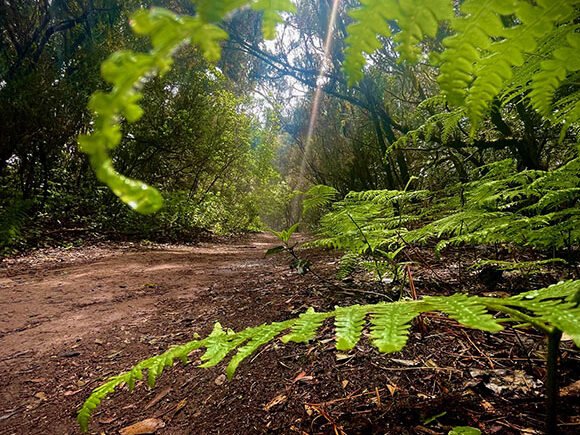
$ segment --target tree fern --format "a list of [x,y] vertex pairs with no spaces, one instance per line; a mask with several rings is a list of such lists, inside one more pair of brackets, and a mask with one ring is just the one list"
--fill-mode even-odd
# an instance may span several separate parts
[[[577,302],[580,289],[580,281],[567,281],[544,289],[528,292],[509,298],[498,298],[457,295],[446,297],[427,297],[421,301],[407,301],[360,306],[338,307],[333,311],[319,314],[310,309],[298,318],[249,328],[238,332],[226,331],[218,324],[207,338],[190,342],[173,348],[158,356],[142,361],[131,370],[111,378],[93,391],[78,413],[78,420],[83,430],[87,430],[90,417],[95,408],[110,394],[123,385],[127,385],[132,389],[136,379],[143,379],[143,371],[148,371],[149,384],[152,385],[165,368],[172,366],[176,359],[186,363],[189,356],[195,349],[206,348],[200,367],[207,367],[210,360],[212,365],[226,358],[235,346],[237,352],[230,361],[226,369],[227,376],[232,377],[242,361],[286,331],[291,331],[281,337],[283,343],[290,341],[305,342],[316,338],[316,333],[325,319],[334,318],[336,337],[336,349],[341,350],[351,350],[359,340],[366,325],[370,328],[370,342],[381,352],[398,352],[405,346],[412,320],[421,313],[432,311],[443,311],[464,326],[494,333],[502,329],[499,321],[492,316],[492,312],[504,313],[503,322],[527,322],[547,333],[555,327],[572,336],[576,344],[580,346],[580,309]],[[371,319],[366,321],[367,314]]]

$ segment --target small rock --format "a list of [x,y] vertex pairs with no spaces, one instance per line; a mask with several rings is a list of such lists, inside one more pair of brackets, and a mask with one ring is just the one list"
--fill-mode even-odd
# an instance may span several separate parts
[[223,385],[226,379],[226,375],[224,374],[220,374],[214,381],[214,383],[219,386]]

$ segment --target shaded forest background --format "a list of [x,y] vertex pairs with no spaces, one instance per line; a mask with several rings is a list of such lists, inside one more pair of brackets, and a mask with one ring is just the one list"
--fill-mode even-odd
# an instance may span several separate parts
[[[113,152],[115,164],[120,172],[161,188],[166,200],[163,211],[150,217],[133,214],[96,180],[85,156],[77,150],[76,136],[91,129],[91,118],[85,105],[93,90],[106,87],[99,76],[99,65],[111,52],[123,48],[147,50],[147,44],[129,31],[128,15],[140,6],[163,6],[184,14],[195,13],[190,1],[41,0],[1,2],[0,8],[0,200],[1,240],[3,253],[38,245],[76,241],[92,234],[189,241],[208,231],[219,234],[288,226],[296,219],[295,192],[320,183],[334,187],[342,196],[351,191],[382,189],[439,190],[478,179],[486,165],[512,158],[515,171],[555,169],[573,158],[576,133],[571,128],[561,137],[561,128],[550,124],[530,107],[517,83],[497,97],[477,134],[471,140],[466,115],[438,98],[437,68],[424,61],[412,66],[401,62],[390,38],[370,57],[365,77],[357,86],[348,87],[343,71],[346,28],[352,19],[345,13],[358,2],[342,1],[332,39],[330,61],[324,62],[324,44],[329,26],[332,1],[298,1],[298,13],[287,17],[275,42],[263,42],[259,16],[251,10],[238,11],[223,24],[231,35],[218,66],[209,65],[194,48],[181,49],[172,72],[147,84],[143,104],[146,115],[138,124],[124,126],[127,132],[121,146]],[[314,135],[307,137],[316,87],[323,90]],[[440,51],[444,30],[423,44],[421,48],[425,53]],[[577,91],[574,82],[561,89],[559,98]]]

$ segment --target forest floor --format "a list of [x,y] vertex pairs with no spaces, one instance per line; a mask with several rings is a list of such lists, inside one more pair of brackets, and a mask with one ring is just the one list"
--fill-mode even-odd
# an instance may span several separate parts
[[[93,388],[108,377],[130,368],[135,363],[191,338],[194,333],[209,334],[215,321],[237,330],[265,322],[286,320],[312,306],[319,311],[346,304],[376,302],[375,288],[358,278],[332,286],[310,274],[302,276],[289,269],[285,255],[264,258],[264,252],[276,242],[269,235],[255,234],[242,238],[193,246],[156,244],[106,243],[77,249],[47,249],[1,262],[0,269],[0,434],[80,434],[75,419],[76,411]],[[323,328],[321,340],[305,345],[268,344],[249,362],[242,363],[233,381],[225,381],[223,366],[204,370],[179,364],[162,375],[155,390],[139,384],[134,392],[120,391],[98,408],[91,424],[91,433],[111,434],[146,419],[156,419],[159,434],[444,434],[454,425],[478,426],[484,434],[542,434],[545,343],[543,337],[530,331],[507,330],[493,335],[462,328],[442,315],[425,316],[426,333],[413,326],[408,346],[400,354],[380,355],[365,342],[348,355],[334,351],[331,326]],[[462,290],[487,293],[489,284],[464,268],[466,253],[456,252],[438,262],[423,251],[423,266],[413,265],[415,284],[420,294],[439,294]],[[563,390],[559,409],[562,433],[580,432],[580,402],[577,385],[580,372],[580,353],[564,342],[561,370]],[[319,251],[307,251],[318,273],[332,281],[338,267],[336,254]],[[508,293],[521,284],[505,279],[492,285],[494,290]]]

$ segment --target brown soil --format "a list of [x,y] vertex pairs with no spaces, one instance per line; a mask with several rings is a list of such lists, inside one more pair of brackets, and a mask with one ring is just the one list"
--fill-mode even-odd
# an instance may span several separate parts
[[[284,256],[264,258],[264,251],[276,242],[267,235],[254,235],[243,239],[197,246],[110,244],[71,250],[47,250],[3,262],[0,277],[0,434],[79,434],[75,419],[76,411],[91,390],[108,377],[130,368],[136,362],[187,340],[195,333],[208,334],[216,321],[234,329],[294,317],[311,305],[318,311],[341,305],[377,300],[371,288],[358,281],[340,284],[343,291],[310,275],[300,276],[290,270]],[[381,355],[364,343],[347,356],[333,351],[332,329],[324,328],[321,339],[308,345],[270,344],[239,368],[233,382],[224,381],[221,367],[204,370],[178,365],[163,376],[153,391],[140,384],[133,394],[121,390],[95,412],[90,433],[117,433],[122,428],[148,418],[159,418],[165,425],[158,434],[395,434],[399,433],[444,434],[454,425],[478,426],[484,434],[542,433],[545,342],[535,333],[509,330],[493,335],[461,328],[440,315],[426,317],[427,332],[421,335],[415,326],[408,347],[398,355]],[[415,270],[419,293],[457,291],[458,284],[451,261],[443,259],[444,268],[436,272],[432,266]],[[561,400],[560,420],[563,433],[577,433],[580,427],[579,398],[572,395]],[[580,367],[578,351],[565,344],[562,362],[562,384],[567,385],[577,380]],[[336,270],[336,258],[325,252],[308,252],[319,273],[331,280]]]

